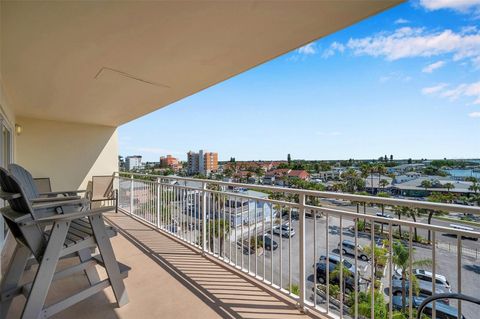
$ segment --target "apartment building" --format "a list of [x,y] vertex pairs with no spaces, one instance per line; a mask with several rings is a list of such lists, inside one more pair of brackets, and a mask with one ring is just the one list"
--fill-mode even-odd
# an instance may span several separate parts
[[164,156],[160,157],[160,166],[163,168],[170,168],[174,170],[177,170],[181,168],[181,164],[179,163],[178,159],[174,157],[171,155],[166,155],[168,156]]
[[187,153],[188,163],[187,170],[190,175],[196,174],[202,174],[207,175],[218,170],[218,153],[214,152],[205,152],[201,150],[197,153],[190,151]]
[[134,155],[132,156],[127,156],[125,160],[125,165],[127,169],[128,170],[132,170],[138,168],[142,165],[142,156],[138,155]]

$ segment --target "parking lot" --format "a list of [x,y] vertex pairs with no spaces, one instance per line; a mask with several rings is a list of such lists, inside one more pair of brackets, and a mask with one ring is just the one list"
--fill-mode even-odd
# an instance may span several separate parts
[[[248,263],[250,258],[250,271],[257,274],[276,285],[288,289],[290,284],[299,286],[299,257],[299,220],[292,220],[291,224],[296,234],[291,239],[273,234],[273,240],[278,243],[278,248],[273,251],[266,250],[264,254],[259,255],[255,254],[242,253],[241,246],[237,250],[237,261],[240,265],[243,254],[243,267],[248,269]],[[314,254],[316,258],[329,253],[339,253],[337,247],[340,240],[340,230],[344,240],[354,241],[354,234],[350,229],[354,222],[343,219],[342,224],[342,229],[340,229],[340,219],[329,216],[328,239],[328,250],[327,246],[327,221],[325,217],[317,217],[315,232],[313,218],[306,218],[305,228],[306,276],[306,286],[307,298],[313,301],[314,273]],[[436,248],[436,273],[445,275],[450,282],[453,292],[458,291],[457,264],[457,257],[456,252],[440,248]],[[462,264],[461,280],[463,293],[474,296],[478,295],[478,287],[480,283],[480,266],[473,257],[463,256],[461,260]],[[360,259],[355,261],[353,256],[345,255],[344,258],[357,267],[361,278],[359,287],[361,291],[365,291],[370,280],[371,264]],[[414,245],[414,260],[432,259],[432,247]],[[462,303],[462,311],[467,319],[477,318],[474,305]],[[370,234],[359,233],[358,242],[361,246],[371,245]],[[230,256],[230,247],[234,247],[233,242],[234,238],[232,233],[232,241],[226,241],[225,255]],[[382,280],[384,290],[388,291],[388,267],[385,272],[385,276]],[[262,235],[262,227],[258,225],[257,234]],[[266,233],[270,236],[270,225],[266,225]],[[255,234],[255,228],[250,228],[250,235]],[[237,239],[241,238],[241,231],[237,230]],[[322,303],[322,299],[317,297],[317,304]],[[248,238],[246,230],[243,238]],[[456,307],[456,302],[451,302],[451,305]],[[387,303],[389,295],[385,295]],[[431,266],[425,268],[431,271]],[[231,253],[235,255],[233,248]],[[437,233],[437,237],[442,235]],[[284,218],[283,223],[287,222]]]

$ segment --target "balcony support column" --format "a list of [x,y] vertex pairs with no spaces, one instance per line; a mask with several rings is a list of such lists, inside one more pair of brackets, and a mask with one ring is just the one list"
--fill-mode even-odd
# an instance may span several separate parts
[[207,199],[207,184],[206,182],[202,182],[202,245],[203,255],[205,255],[207,251],[207,236],[206,232],[207,228],[207,224],[206,220],[207,212],[206,213],[207,207],[206,203]]
[[134,196],[133,191],[134,193],[134,177],[135,176],[131,175],[130,190],[130,214],[133,214]]
[[299,194],[299,205],[300,203],[299,212],[299,306],[299,310],[304,313],[306,312],[305,301],[306,296],[305,279],[305,255],[306,257],[305,250],[305,214],[306,194]]

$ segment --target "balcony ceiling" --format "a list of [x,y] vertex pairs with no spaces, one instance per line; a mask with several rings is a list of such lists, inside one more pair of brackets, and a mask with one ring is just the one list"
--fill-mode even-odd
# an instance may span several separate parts
[[17,116],[117,126],[163,107],[321,37],[336,31],[397,4],[403,0],[325,0],[321,1],[303,1],[147,2],[97,2],[1,1],[1,74],[5,92]]

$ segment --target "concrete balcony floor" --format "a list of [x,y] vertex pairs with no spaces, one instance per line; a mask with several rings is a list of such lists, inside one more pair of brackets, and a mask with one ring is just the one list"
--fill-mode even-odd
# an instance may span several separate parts
[[[105,219],[119,230],[119,234],[111,240],[118,260],[132,268],[125,282],[130,301],[127,305],[121,308],[116,308],[111,287],[56,315],[55,318],[99,318],[103,319],[130,318],[262,318],[312,318],[313,314],[305,315],[300,313],[295,306],[294,301],[244,274],[220,262],[202,256],[200,252],[122,213],[107,213]],[[82,273],[73,277],[56,281],[52,287],[47,301],[56,300],[87,285],[87,279]],[[16,296],[9,317],[18,318],[25,299]]]

